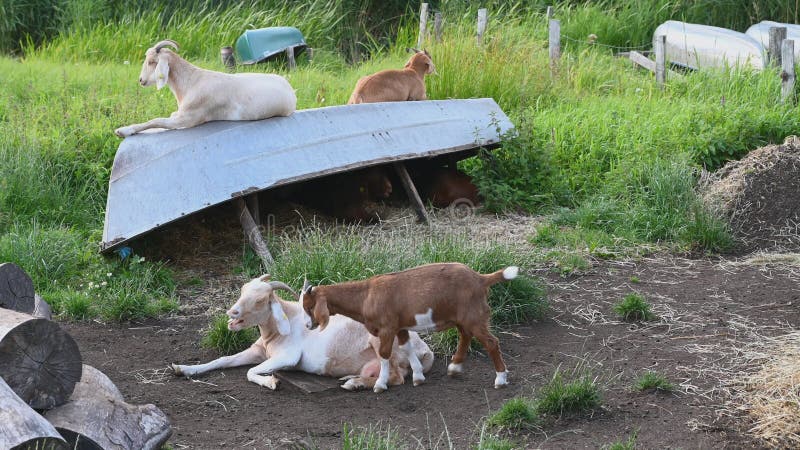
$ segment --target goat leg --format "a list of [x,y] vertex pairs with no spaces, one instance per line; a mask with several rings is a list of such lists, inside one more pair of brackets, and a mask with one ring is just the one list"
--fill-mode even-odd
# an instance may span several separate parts
[[298,349],[297,351],[286,351],[275,355],[247,371],[247,380],[264,387],[266,387],[272,390],[276,389],[279,381],[272,373],[282,369],[290,369],[295,367],[301,358],[301,353]]
[[214,370],[220,369],[260,363],[264,361],[265,355],[262,346],[253,345],[247,349],[234,355],[224,356],[204,364],[194,365],[185,365],[171,364],[171,368],[176,376],[184,376],[188,377]]
[[179,114],[179,112],[175,112],[168,118],[156,118],[140,124],[134,124],[116,129],[115,134],[120,137],[127,137],[145,130],[153,128],[160,128],[171,129],[188,128],[196,126],[203,123],[202,119],[184,114]]

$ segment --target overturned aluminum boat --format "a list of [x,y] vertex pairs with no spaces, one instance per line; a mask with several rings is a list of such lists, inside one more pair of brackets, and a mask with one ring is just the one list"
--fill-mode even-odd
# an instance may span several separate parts
[[495,147],[514,126],[493,99],[474,99],[383,103],[337,106],[298,111],[290,116],[247,122],[211,122],[194,128],[133,135],[121,143],[115,157],[110,179],[101,252],[111,250],[131,239],[200,210],[260,191],[332,174],[375,165],[450,154],[455,158],[471,156],[479,147]]
[[765,67],[766,59],[764,47],[760,42],[748,35],[728,29],[704,25],[693,24],[677,21],[668,21],[658,26],[654,33],[654,47],[656,36],[666,35],[666,54],[667,62],[694,69],[711,68],[748,67],[759,70]]
[[744,33],[760,42],[765,49],[769,49],[769,29],[773,27],[783,27],[787,29],[787,39],[795,41],[794,50],[796,60],[800,58],[800,25],[794,24],[782,23],[770,21],[763,21],[749,27]]

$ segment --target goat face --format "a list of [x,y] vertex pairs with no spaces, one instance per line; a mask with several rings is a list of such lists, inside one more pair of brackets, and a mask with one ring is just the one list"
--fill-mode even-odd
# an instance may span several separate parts
[[283,283],[275,282],[269,282],[269,275],[260,276],[243,285],[240,297],[237,301],[227,312],[229,318],[228,327],[231,331],[238,331],[253,326],[268,323],[271,316],[274,320],[278,331],[281,335],[287,335],[291,332],[289,320],[274,293],[274,288],[284,288]]
[[167,83],[169,76],[169,58],[172,51],[163,48],[168,45],[173,47],[177,50],[178,46],[174,41],[166,40],[158,43],[146,51],[145,58],[139,78],[139,84],[145,87],[156,83],[157,90],[163,88]]
[[300,300],[305,314],[306,329],[313,330],[319,326],[321,332],[327,326],[330,315],[325,298],[306,281],[301,292]]

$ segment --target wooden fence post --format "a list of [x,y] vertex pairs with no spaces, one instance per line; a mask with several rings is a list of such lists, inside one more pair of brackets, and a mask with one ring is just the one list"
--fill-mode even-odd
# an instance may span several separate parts
[[557,62],[561,55],[560,38],[560,20],[551,19],[549,22],[549,52],[551,71],[554,72],[557,66]]
[[655,44],[655,57],[656,61],[655,68],[656,81],[657,85],[660,89],[664,88],[666,80],[666,35],[661,35],[656,37]]
[[420,9],[419,24],[419,32],[417,44],[417,49],[422,49],[426,36],[427,31],[428,9],[428,3],[421,3]]
[[786,39],[787,33],[787,29],[784,27],[770,27],[769,32],[769,56],[770,64],[774,67],[781,67],[781,43]]
[[291,72],[292,71],[296,69],[296,63],[295,58],[294,47],[290,47],[285,50],[285,53],[287,58],[288,68]]
[[482,8],[478,10],[477,19],[477,41],[478,45],[482,45],[482,38],[487,26],[487,8]]
[[794,102],[795,78],[794,40],[784,39],[781,46],[781,52],[782,70],[781,74],[782,86],[782,90],[781,97],[783,102]]
[[441,41],[442,29],[442,16],[441,12],[436,12],[434,18],[434,31],[436,43]]

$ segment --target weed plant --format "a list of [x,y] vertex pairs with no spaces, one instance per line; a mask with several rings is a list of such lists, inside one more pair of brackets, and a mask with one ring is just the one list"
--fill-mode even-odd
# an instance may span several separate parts
[[634,384],[634,389],[641,391],[657,390],[660,391],[670,392],[674,390],[674,385],[662,374],[651,371],[647,371],[637,378]]
[[378,425],[371,425],[367,427],[355,427],[348,424],[344,424],[342,435],[342,450],[397,450],[409,448],[403,440],[397,430],[388,426],[384,429]]
[[657,317],[651,310],[650,304],[646,300],[641,294],[631,293],[625,296],[620,302],[616,303],[613,307],[614,310],[623,320],[632,322],[643,321],[649,321],[656,320]]
[[569,380],[565,378],[561,371],[557,370],[549,382],[540,388],[536,396],[535,411],[540,415],[560,416],[564,414],[574,414],[586,412],[596,408],[601,404],[601,394],[595,381],[587,374],[581,375]]
[[513,398],[505,402],[499,410],[491,415],[487,420],[487,424],[491,427],[501,427],[505,429],[517,431],[531,428],[537,425],[539,421],[536,406],[529,398]]
[[636,442],[638,433],[638,428],[630,435],[626,441],[612,443],[612,444],[602,447],[603,450],[635,450],[636,446]]
[[201,340],[201,344],[203,347],[216,349],[223,354],[228,355],[240,352],[249,347],[259,336],[258,328],[253,327],[238,331],[232,331],[228,329],[228,317],[225,315],[218,315],[211,323],[208,329]]

